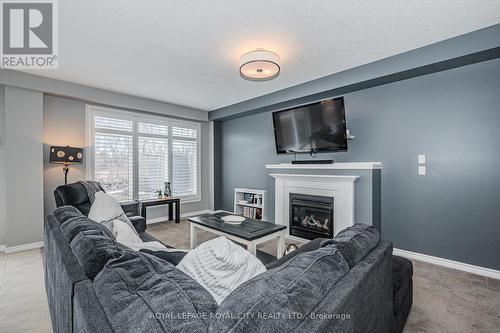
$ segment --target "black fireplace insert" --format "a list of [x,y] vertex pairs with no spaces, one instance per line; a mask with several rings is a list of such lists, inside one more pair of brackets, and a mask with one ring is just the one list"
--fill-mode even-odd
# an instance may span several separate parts
[[289,233],[291,235],[310,240],[321,237],[326,238],[333,238],[333,232],[334,202],[334,198],[330,197],[290,193],[289,200],[290,204],[289,225]]

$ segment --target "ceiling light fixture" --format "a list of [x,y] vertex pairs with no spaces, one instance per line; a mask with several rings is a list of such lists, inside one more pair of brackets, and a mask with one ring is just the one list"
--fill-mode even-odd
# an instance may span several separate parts
[[239,67],[240,74],[244,79],[254,81],[264,81],[274,79],[280,74],[279,57],[276,53],[262,49],[258,49],[241,55],[240,62],[240,69]]

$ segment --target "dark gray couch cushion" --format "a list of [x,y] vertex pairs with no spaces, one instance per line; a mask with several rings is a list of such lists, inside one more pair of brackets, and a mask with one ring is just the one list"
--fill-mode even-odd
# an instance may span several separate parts
[[55,210],[53,214],[58,222],[60,223],[58,224],[62,224],[68,219],[76,217],[83,216],[83,214],[76,208],[72,206],[61,206]]
[[174,265],[176,265],[184,258],[187,253],[188,252],[182,251],[173,251],[169,252],[163,251],[153,251],[146,249],[141,249],[140,252],[150,254],[163,260],[165,260]]
[[329,244],[335,244],[340,251],[351,268],[355,266],[359,262],[373,249],[380,243],[380,235],[376,229],[372,226],[364,224],[356,224],[341,231],[331,240],[323,241],[322,246]]
[[49,309],[52,320],[54,332],[71,332],[73,320],[73,290],[74,284],[80,281],[88,279],[71,251],[68,241],[61,232],[59,221],[52,215],[47,217],[44,227],[44,260],[43,260],[45,276],[44,280],[45,284]]
[[145,232],[146,228],[146,221],[143,217],[139,216],[129,216],[127,215],[130,221],[137,232],[140,233]]
[[[338,250],[334,245],[327,245],[316,250],[298,254],[290,260],[282,265],[257,276],[241,285],[223,300],[211,322],[210,330],[214,332],[291,332],[302,321],[304,317],[308,316],[342,277],[350,271],[348,265]],[[258,314],[277,315],[277,317],[269,319]]]
[[96,275],[100,272],[106,263],[111,259],[119,257],[126,248],[115,241],[106,234],[98,230],[86,230],[78,233],[70,243],[70,247],[73,253],[86,274],[90,279],[94,279]]
[[82,231],[92,230],[99,231],[105,235],[113,239],[114,240],[115,238],[110,230],[101,224],[95,222],[89,219],[85,216],[81,215],[82,216],[74,217],[68,219],[63,223],[60,226],[61,231],[68,241],[71,242],[78,233]]
[[94,286],[97,296],[113,327],[116,332],[207,332],[208,323],[211,315],[216,311],[217,305],[214,299],[201,285],[169,263],[151,255],[133,251],[125,250],[121,256],[108,262],[94,280]]

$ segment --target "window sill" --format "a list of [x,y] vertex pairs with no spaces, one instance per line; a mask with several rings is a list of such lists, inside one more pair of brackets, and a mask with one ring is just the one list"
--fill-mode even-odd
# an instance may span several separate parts
[[[172,198],[180,199],[181,203],[195,203],[202,202],[202,199],[200,198],[189,198],[183,199],[183,197],[174,197]],[[129,201],[119,201],[120,204],[125,204],[136,203],[149,200],[154,200],[158,198],[150,198],[148,199],[140,199]]]

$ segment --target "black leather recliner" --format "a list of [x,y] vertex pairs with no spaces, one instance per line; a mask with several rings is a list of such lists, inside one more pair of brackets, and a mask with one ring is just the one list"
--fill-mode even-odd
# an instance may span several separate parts
[[[86,189],[82,184],[77,182],[65,185],[58,186],[54,191],[55,202],[57,207],[68,205],[72,206],[80,210],[82,214],[88,216],[91,205]],[[139,233],[146,231],[146,222],[144,218],[139,215],[139,202],[130,202],[128,203],[122,203],[121,206],[125,213]]]

